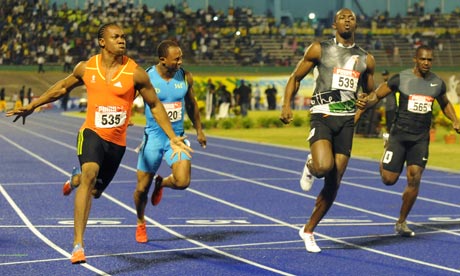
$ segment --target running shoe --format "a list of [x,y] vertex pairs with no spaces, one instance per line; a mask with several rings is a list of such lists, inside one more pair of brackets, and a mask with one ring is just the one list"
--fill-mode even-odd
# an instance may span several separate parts
[[398,223],[395,224],[395,232],[400,235],[404,237],[411,237],[415,236],[415,234],[407,225],[406,221],[405,221],[401,223],[396,222]]
[[314,181],[314,177],[309,170],[307,165],[310,161],[311,163],[312,158],[311,154],[308,154],[306,163],[303,170],[302,175],[300,179],[300,185],[302,190],[307,192],[308,191],[310,190],[312,186]]
[[146,228],[146,224],[145,222],[142,224],[137,224],[136,233],[136,241],[139,243],[145,243],[149,240],[148,239]]
[[74,177],[81,174],[81,171],[79,167],[73,167],[70,179],[65,182],[63,186],[63,195],[66,196],[70,195],[73,190],[74,189],[78,187],[73,182]]
[[86,258],[84,253],[84,249],[80,244],[76,244],[72,252],[71,259],[71,263],[74,264],[86,263]]
[[321,252],[321,250],[317,245],[313,233],[305,233],[304,231],[304,227],[301,227],[299,231],[299,235],[304,242],[306,250],[311,253],[317,253]]
[[154,185],[155,183],[153,194],[152,192],[151,201],[152,205],[156,206],[157,205],[159,204],[162,198],[163,191],[163,187],[161,186],[163,178],[160,175],[156,174],[153,179],[154,179]]

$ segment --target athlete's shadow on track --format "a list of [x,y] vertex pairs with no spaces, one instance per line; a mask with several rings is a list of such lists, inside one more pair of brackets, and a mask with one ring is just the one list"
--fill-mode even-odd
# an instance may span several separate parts
[[[187,238],[202,242],[220,242],[228,240],[235,238],[237,239],[241,239],[241,236],[254,235],[258,234],[261,231],[241,230],[228,230],[214,231],[210,230],[209,232],[201,233],[196,233],[189,235],[184,234]],[[166,239],[155,239],[149,240],[149,242],[162,241],[174,241],[182,239],[178,237],[173,237]]]
[[460,226],[460,221],[456,222],[447,222],[434,224],[432,223],[411,225],[411,229],[416,233],[414,237],[402,237],[399,235],[391,233],[366,237],[361,237],[346,239],[345,241],[357,246],[343,244],[339,242],[330,241],[333,245],[328,249],[359,249],[360,246],[364,247],[375,248],[384,245],[399,244],[403,242],[419,242],[423,239],[425,243],[430,240],[434,242],[442,242],[451,243],[452,241],[446,238],[443,238],[448,236],[439,237],[440,232],[441,233],[449,235],[441,230],[450,231],[456,231],[457,233]]
[[[226,264],[231,265],[233,263],[237,264],[241,262],[236,260],[232,260],[225,256],[211,252],[203,248],[203,249],[186,252],[175,251],[173,252],[158,252],[150,254],[138,255],[134,256],[132,255],[114,256],[117,258],[117,262],[125,264],[123,268],[115,269],[106,273],[113,275],[128,273],[132,274],[138,272],[136,275],[145,275],[146,271],[151,271],[156,267],[163,271],[164,271],[165,267],[160,268],[159,266],[170,263],[175,265],[168,270],[173,276],[176,272],[183,271],[180,274],[184,273],[184,267],[192,261],[197,260],[200,262],[206,262],[211,263],[215,261],[218,262],[225,260]],[[187,276],[187,273],[183,274]]]
[[[188,261],[198,260],[201,262],[212,262],[215,260],[221,262],[225,260],[226,264],[230,265],[234,262],[236,264],[240,264],[240,261],[229,259],[229,258],[218,253],[214,253],[205,248],[199,249],[184,249],[184,251],[177,249],[171,252],[157,252],[149,254],[135,255],[125,255],[113,256],[121,262],[126,264],[126,266],[122,268],[108,272],[109,274],[114,275],[125,273],[132,273],[138,271],[141,276],[143,271],[150,271],[149,269],[157,267],[162,264],[175,263],[178,265],[186,265]],[[192,235],[185,235],[188,239],[192,239],[203,243],[216,242],[222,242],[228,240],[234,239],[239,242],[243,241],[242,236],[257,234],[259,231],[226,230],[224,231],[215,231],[203,233],[196,233]],[[155,242],[162,242],[167,241],[174,242],[182,239],[178,237],[174,237],[169,239],[151,239],[148,244],[154,245],[157,250],[167,250],[172,248],[160,248],[163,246],[155,245]],[[178,266],[178,272],[182,269]],[[174,270],[170,272],[174,275]],[[220,250],[227,251],[224,249],[218,249]]]

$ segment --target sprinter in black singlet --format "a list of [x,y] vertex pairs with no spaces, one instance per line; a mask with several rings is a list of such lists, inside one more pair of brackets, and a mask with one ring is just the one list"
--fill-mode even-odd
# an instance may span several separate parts
[[335,38],[320,42],[313,42],[308,48],[289,79],[285,89],[283,106],[280,119],[286,124],[292,121],[293,115],[290,105],[291,99],[298,91],[301,80],[309,73],[315,69],[317,74],[316,84],[311,103],[311,130],[308,138],[311,152],[308,156],[300,182],[301,188],[307,192],[311,187],[315,176],[319,178],[324,177],[324,186],[317,198],[314,210],[307,224],[299,230],[299,235],[305,241],[306,251],[316,253],[321,251],[314,239],[313,231],[332,205],[334,201],[350,157],[354,130],[354,116],[356,112],[356,106],[357,94],[360,88],[367,93],[371,92],[374,88],[374,82],[373,78],[375,67],[374,57],[355,44],[355,33],[357,26],[355,14],[349,9],[340,9],[336,14],[332,26],[336,31]]
[[380,100],[391,93],[400,92],[396,115],[384,153],[380,163],[380,172],[382,180],[385,185],[392,185],[396,183],[402,171],[405,161],[407,168],[407,185],[402,196],[403,201],[399,218],[395,225],[395,232],[402,236],[411,237],[416,234],[407,226],[406,219],[417,198],[422,175],[428,159],[429,151],[429,133],[431,125],[433,105],[435,98],[440,105],[443,112],[452,122],[452,126],[459,133],[460,127],[453,105],[449,101],[446,95],[446,85],[444,81],[431,71],[433,55],[432,49],[427,46],[420,46],[416,51],[414,58],[415,66],[391,77],[388,81],[383,83],[373,92],[358,102],[358,108],[368,108],[374,105]]

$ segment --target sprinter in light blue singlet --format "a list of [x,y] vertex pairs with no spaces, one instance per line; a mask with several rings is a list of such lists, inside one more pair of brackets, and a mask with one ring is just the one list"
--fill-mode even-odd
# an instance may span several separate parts
[[[152,205],[158,205],[162,199],[163,187],[175,189],[185,189],[189,186],[191,178],[191,158],[184,154],[175,155],[172,149],[168,138],[150,113],[148,106],[146,106],[145,114],[147,122],[144,131],[144,139],[139,151],[137,170],[137,185],[134,194],[134,200],[137,212],[137,218],[136,241],[145,244],[148,240],[144,215],[149,190],[153,180],[155,184],[151,199]],[[160,43],[157,49],[159,61],[156,65],[147,69],[148,75],[156,91],[158,97],[162,103],[171,122],[173,129],[177,136],[184,136],[184,117],[186,113],[192,122],[197,134],[197,140],[202,147],[206,148],[206,138],[202,130],[200,116],[193,90],[193,81],[192,74],[181,68],[182,62],[182,52],[177,42],[166,40]],[[156,173],[164,159],[173,171],[168,177],[163,178]]]
[[[184,136],[184,130],[185,102],[184,98],[188,89],[188,85],[185,79],[185,72],[182,68],[177,71],[172,79],[167,81],[161,77],[157,71],[155,65],[146,70],[152,83],[155,88],[158,97],[164,106],[171,122],[174,132],[179,136]],[[169,144],[169,139],[153,117],[148,106],[145,107],[146,126],[144,132],[144,141],[138,159],[138,168],[146,172],[156,173],[162,161],[163,157],[169,166],[178,161],[179,156],[172,157],[173,152]],[[180,157],[181,160],[191,160],[187,155],[183,154]]]

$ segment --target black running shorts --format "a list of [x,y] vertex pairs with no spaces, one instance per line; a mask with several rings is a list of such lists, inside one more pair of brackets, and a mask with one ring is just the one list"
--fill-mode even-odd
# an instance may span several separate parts
[[310,134],[308,138],[310,145],[319,140],[326,139],[332,143],[333,152],[336,154],[342,154],[350,157],[351,153],[353,136],[354,134],[354,116],[335,116],[317,113],[311,115],[310,123],[311,127]]
[[398,130],[394,131],[392,130],[389,137],[388,143],[383,156],[382,161],[383,168],[386,170],[397,173],[401,173],[405,162],[407,162],[407,166],[416,165],[425,168],[428,160],[429,152],[429,131],[421,134],[412,134]]
[[81,167],[84,163],[91,162],[96,162],[100,167],[97,179],[101,179],[104,186],[107,186],[113,178],[120,164],[125,151],[126,147],[115,144],[104,140],[92,130],[88,129],[84,129],[79,132],[77,140],[77,153]]

